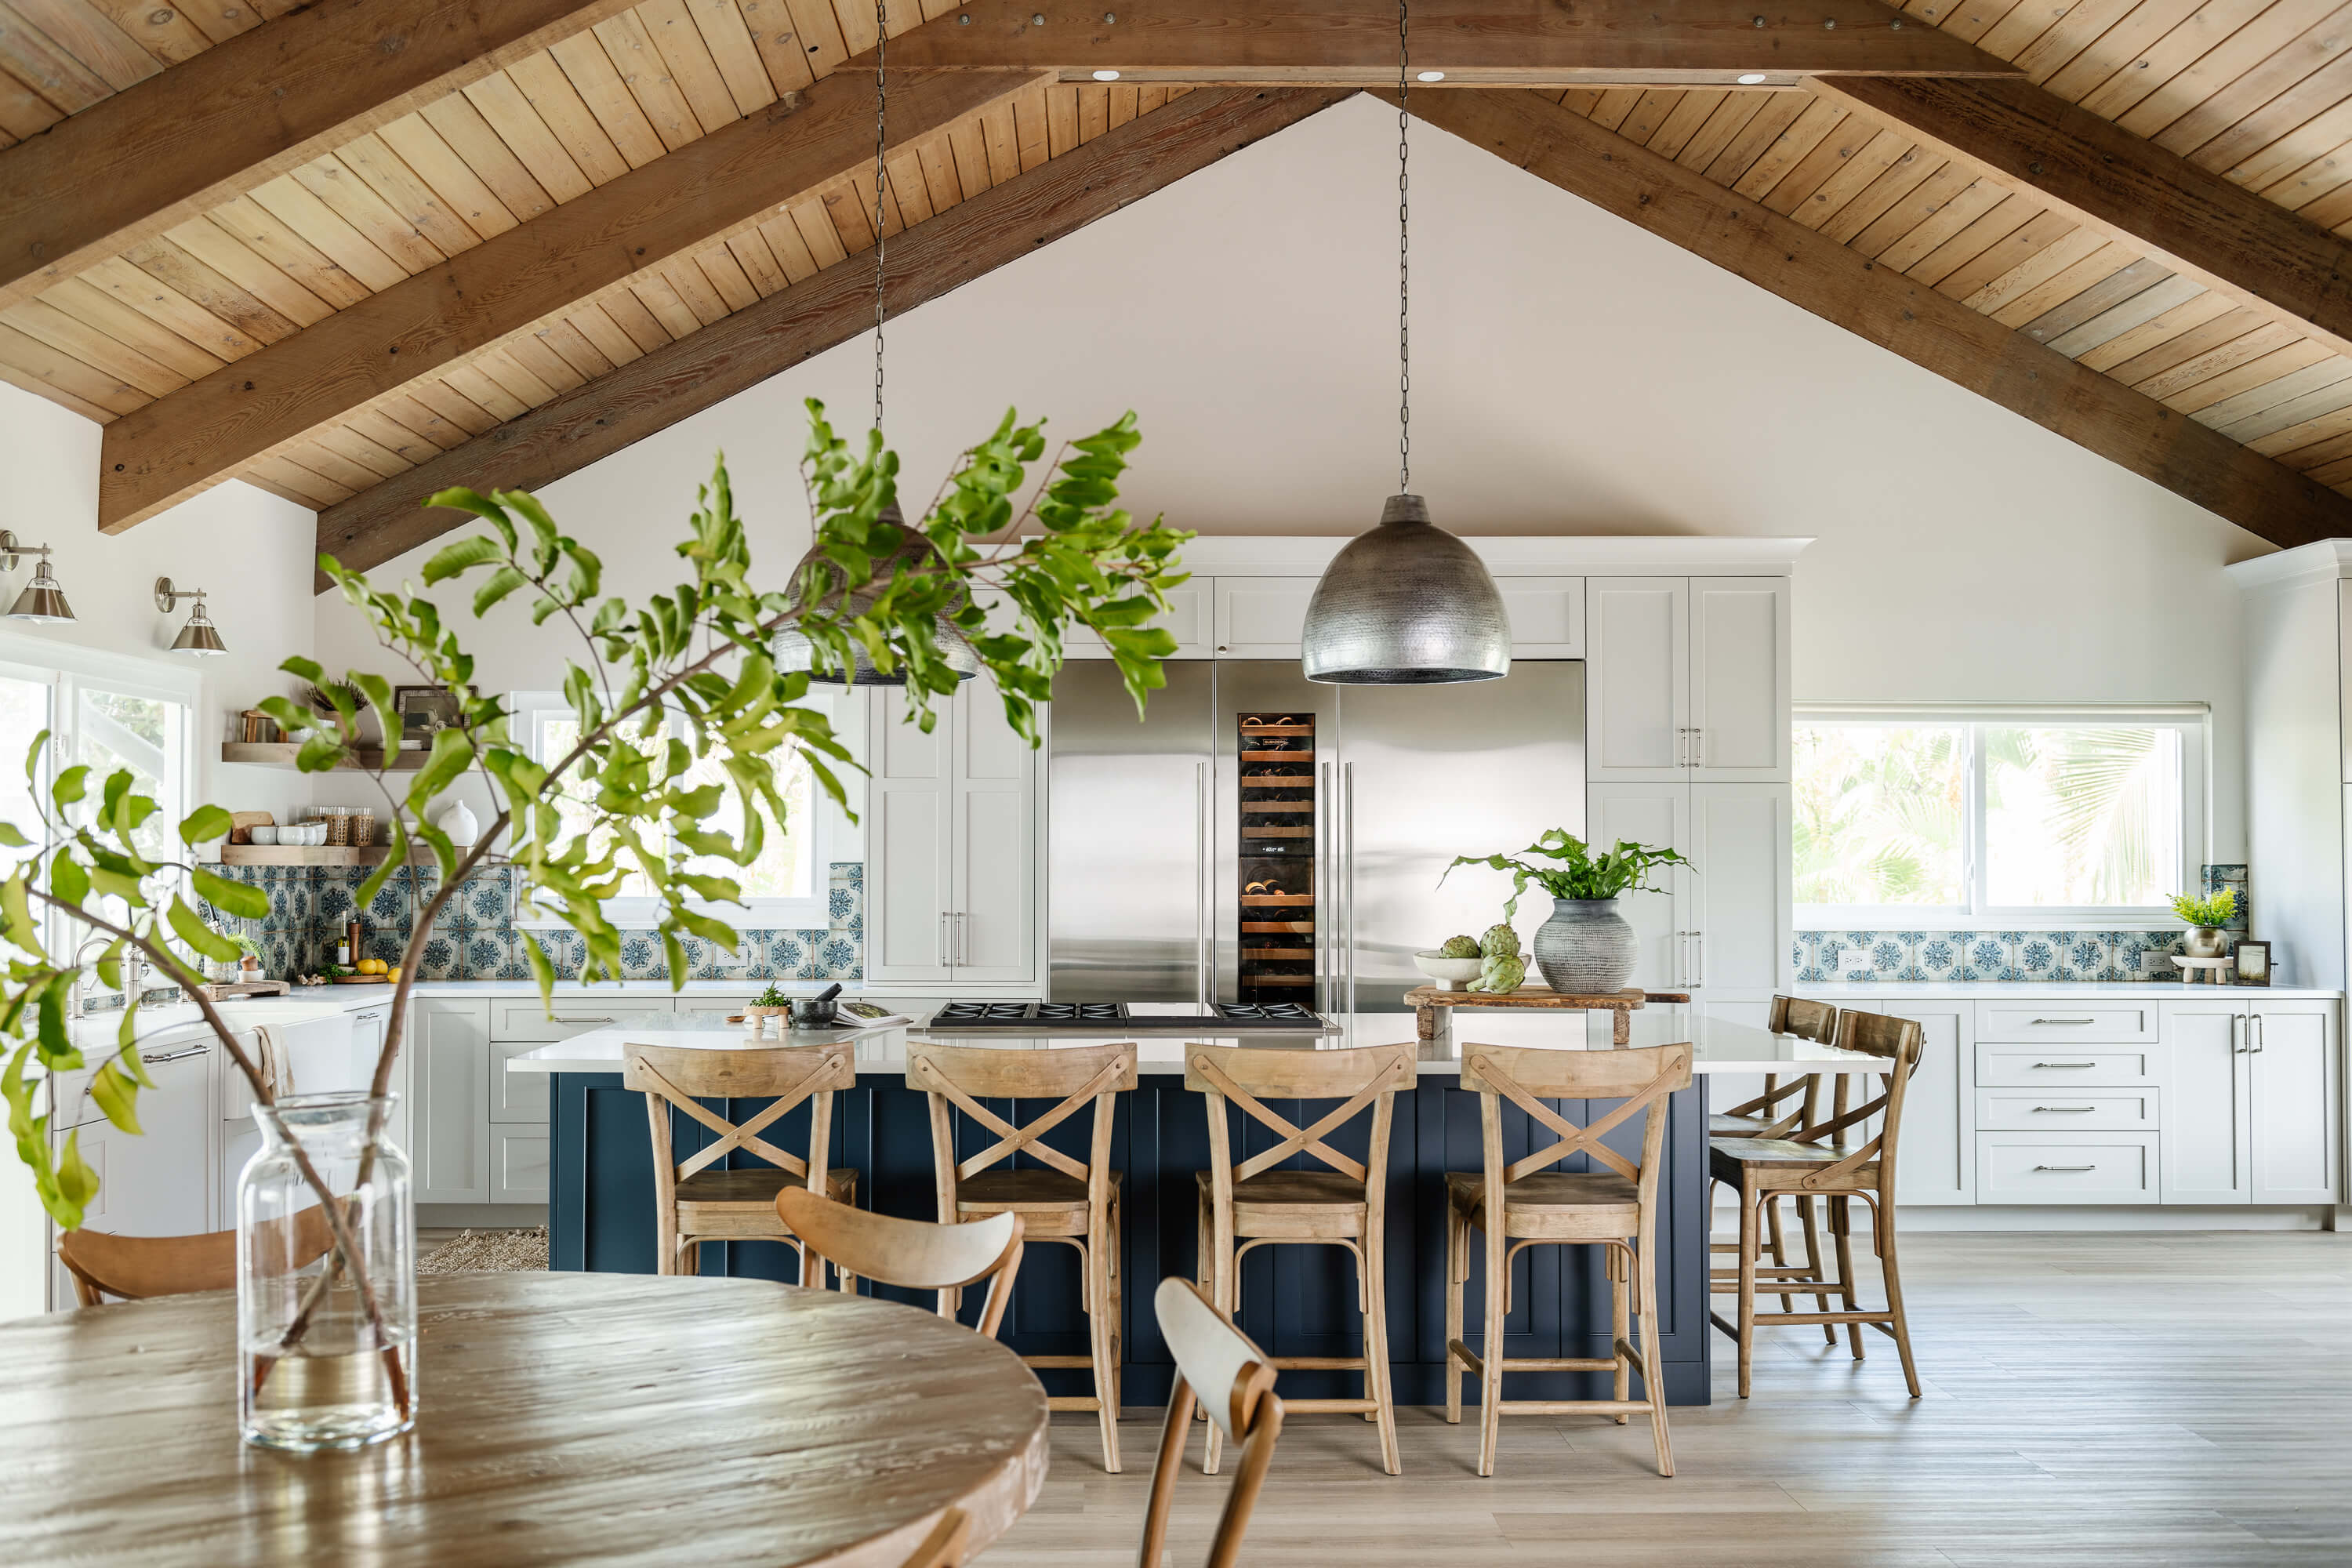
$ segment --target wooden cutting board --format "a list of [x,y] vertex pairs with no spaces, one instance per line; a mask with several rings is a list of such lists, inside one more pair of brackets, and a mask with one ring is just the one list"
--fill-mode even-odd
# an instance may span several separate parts
[[227,840],[232,843],[250,844],[250,828],[259,826],[275,826],[273,814],[266,811],[232,812],[232,828]]

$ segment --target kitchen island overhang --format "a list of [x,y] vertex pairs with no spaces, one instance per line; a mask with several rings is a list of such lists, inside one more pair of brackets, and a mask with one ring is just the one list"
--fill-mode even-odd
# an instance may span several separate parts
[[[995,1048],[1051,1048],[1136,1038],[1139,1087],[1118,1100],[1111,1157],[1122,1183],[1126,1404],[1143,1407],[1165,1402],[1172,1366],[1147,1308],[1152,1281],[1195,1275],[1195,1173],[1209,1166],[1205,1100],[1183,1087],[1184,1038],[1088,1031],[1008,1037],[899,1026],[796,1032],[792,1044],[852,1040],[859,1058],[856,1088],[835,1097],[830,1163],[860,1171],[859,1203],[882,1213],[937,1219],[928,1098],[904,1085],[908,1036]],[[1417,1040],[1412,1013],[1342,1015],[1324,1036],[1198,1035],[1205,1042],[1311,1050],[1412,1042],[1420,1055],[1417,1083],[1398,1107],[1390,1147],[1386,1289],[1395,1394],[1403,1405],[1444,1403],[1444,1173],[1482,1168],[1477,1097],[1458,1088],[1461,1046],[1470,1043],[1589,1048],[1582,1016],[1470,1014],[1437,1039]],[[652,1274],[656,1261],[652,1144],[643,1096],[621,1088],[621,1056],[627,1043],[726,1050],[776,1044],[715,1020],[697,1028],[606,1027],[511,1058],[507,1070],[551,1073],[551,1267]],[[1706,1105],[1703,1081],[1669,1100],[1659,1231],[1660,1353],[1671,1403],[1704,1404],[1708,1396]],[[1275,1355],[1338,1356],[1357,1353],[1360,1327],[1352,1260],[1339,1247],[1278,1247],[1244,1261],[1238,1295],[1240,1325]],[[1538,1247],[1514,1258],[1508,1352],[1516,1357],[1605,1355],[1610,1337],[1609,1297],[1598,1247]],[[1685,1023],[1662,1009],[1635,1015],[1633,1046],[1693,1042],[1695,1073],[1875,1072],[1882,1062],[1720,1020]],[[1002,1334],[1025,1354],[1086,1353],[1076,1255],[1066,1247],[1030,1249]],[[789,1248],[772,1242],[705,1243],[702,1272],[793,1281],[798,1267]],[[1605,1373],[1514,1373],[1511,1398],[1594,1397]],[[1285,1392],[1309,1397],[1355,1393],[1356,1373],[1286,1372]],[[1504,1106],[1506,1151],[1515,1159],[1536,1147],[1525,1112]],[[1083,1113],[1054,1130],[1047,1142],[1081,1156],[1091,1127]],[[671,1134],[680,1155],[709,1141],[709,1131],[674,1111]],[[1580,1126],[1606,1114],[1612,1101],[1559,1101],[1553,1107]],[[1236,1152],[1253,1153],[1271,1142],[1265,1128],[1235,1119]],[[1369,1119],[1360,1118],[1330,1141],[1344,1152],[1362,1156]],[[808,1110],[799,1107],[779,1124],[783,1147],[806,1141]],[[1609,1146],[1639,1155],[1639,1119],[1610,1133]],[[1085,1373],[1045,1372],[1049,1390],[1077,1393]],[[959,1148],[972,1153],[987,1140],[982,1129],[961,1126]],[[712,1108],[740,1122],[760,1108],[746,1101]],[[1313,1114],[1297,1102],[1279,1103],[1295,1120]]]

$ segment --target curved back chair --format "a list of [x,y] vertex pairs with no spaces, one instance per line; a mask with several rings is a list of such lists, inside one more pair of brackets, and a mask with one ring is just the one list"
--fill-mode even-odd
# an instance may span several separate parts
[[1162,1280],[1155,1295],[1155,1317],[1177,1367],[1148,1500],[1139,1559],[1139,1568],[1159,1568],[1162,1562],[1173,1489],[1196,1405],[1206,1414],[1212,1431],[1239,1445],[1237,1470],[1206,1558],[1208,1568],[1230,1568],[1238,1562],[1242,1541],[1283,1425],[1285,1407],[1274,1390],[1276,1369],[1271,1360],[1216,1310],[1192,1283],[1172,1277]]
[[845,1290],[859,1277],[908,1289],[946,1291],[988,1279],[991,1283],[978,1331],[995,1338],[1023,1254],[1023,1221],[1018,1214],[1003,1214],[962,1224],[939,1224],[872,1214],[794,1187],[779,1191],[775,1202],[783,1225],[811,1251],[833,1266]]
[[[128,1300],[236,1287],[238,1234],[235,1229],[185,1236],[146,1237],[77,1229],[60,1236],[57,1248],[59,1260],[73,1278],[79,1304],[100,1306],[107,1296]],[[296,1218],[296,1267],[324,1255],[332,1245],[332,1234],[322,1208],[305,1208]]]

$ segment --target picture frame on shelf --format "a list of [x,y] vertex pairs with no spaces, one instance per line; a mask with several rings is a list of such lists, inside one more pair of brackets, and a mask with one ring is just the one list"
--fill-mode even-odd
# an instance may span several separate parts
[[399,686],[394,689],[394,710],[404,721],[399,750],[428,750],[434,733],[457,724],[460,712],[456,696],[444,689],[428,686]]
[[2267,941],[2247,941],[2234,943],[2231,953],[2235,984],[2266,987],[2271,986],[2273,971],[2271,943]]

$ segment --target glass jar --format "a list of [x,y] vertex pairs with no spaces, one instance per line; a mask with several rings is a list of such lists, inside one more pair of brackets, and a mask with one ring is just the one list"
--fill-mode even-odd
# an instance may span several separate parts
[[[415,1222],[409,1160],[386,1135],[394,1098],[339,1093],[289,1097],[253,1110],[265,1142],[240,1174],[238,1194],[238,1296],[241,1433],[249,1444],[298,1451],[356,1447],[392,1436],[413,1426],[416,1409]],[[331,1211],[345,1216],[341,1235],[329,1218]],[[321,1187],[337,1210],[321,1205]]]

